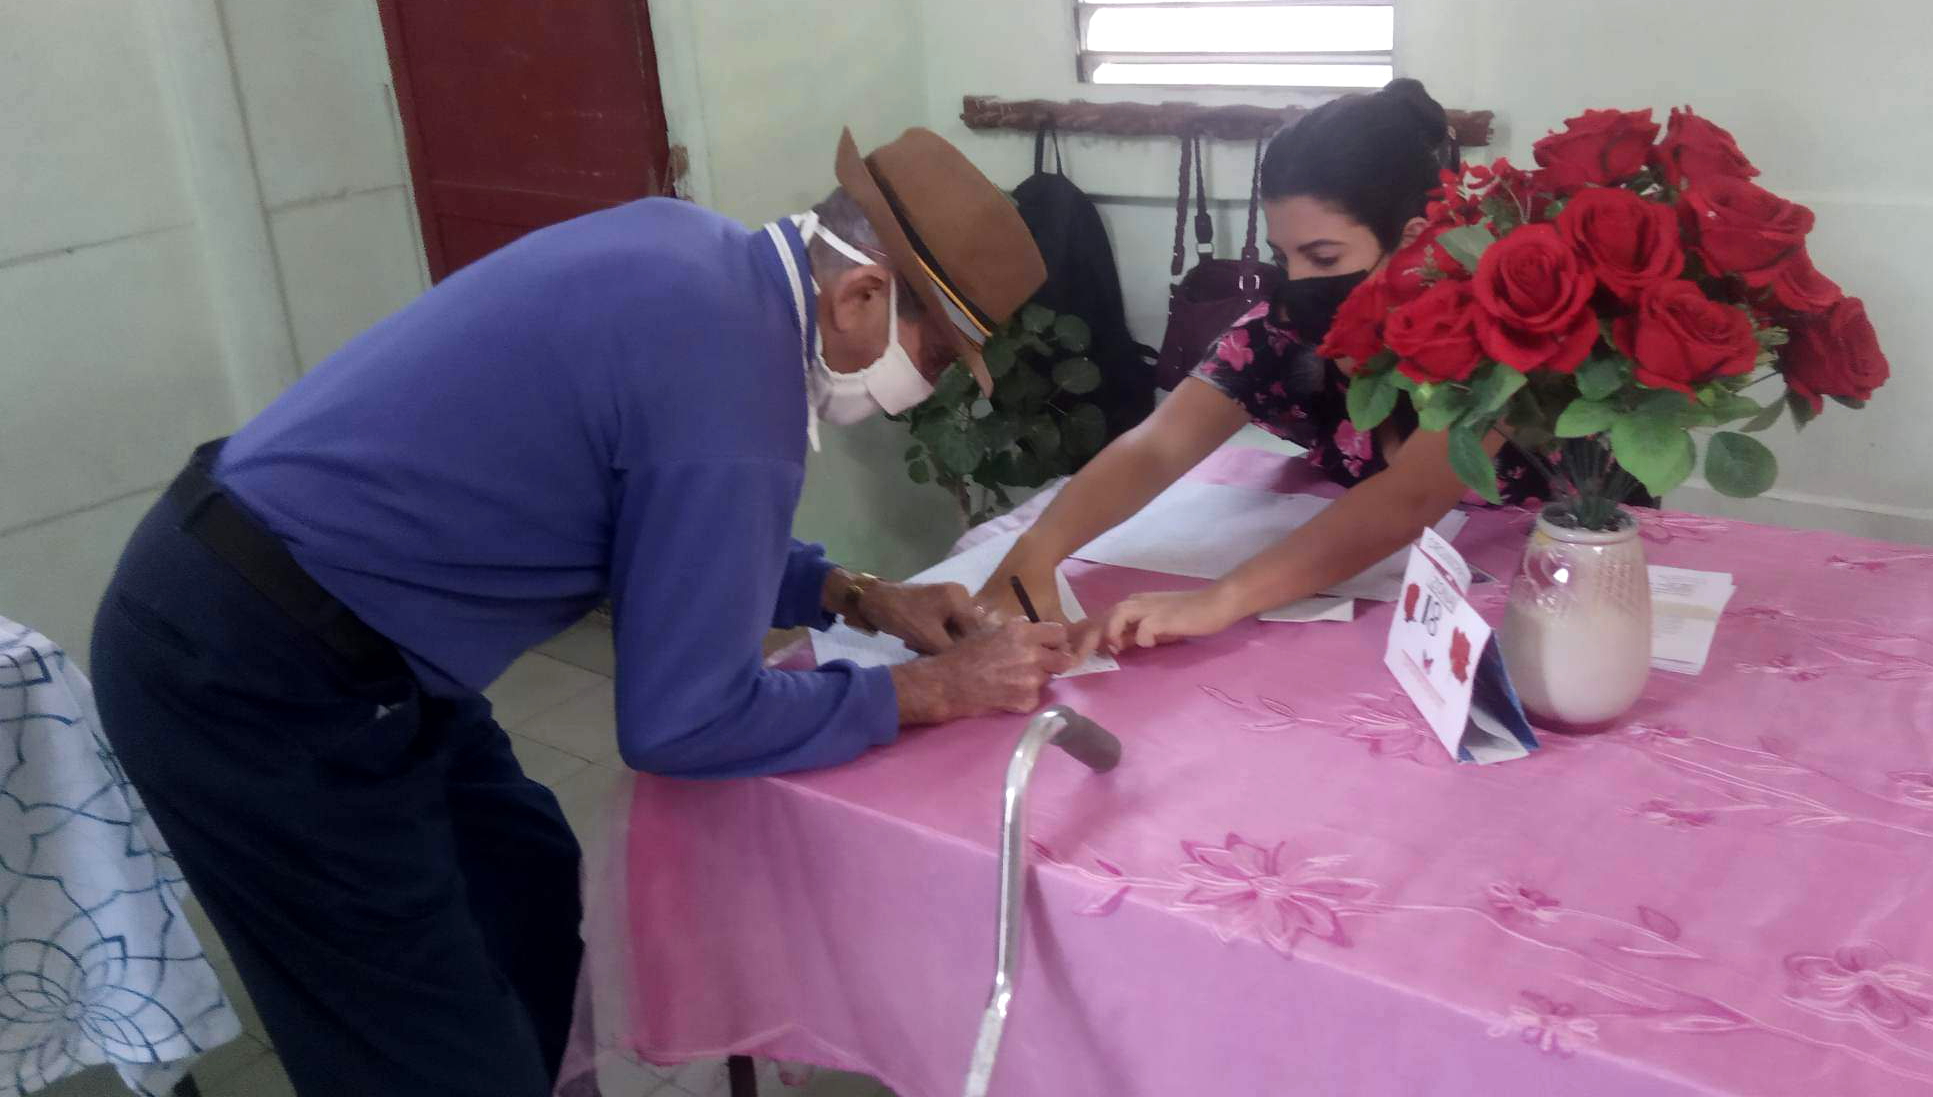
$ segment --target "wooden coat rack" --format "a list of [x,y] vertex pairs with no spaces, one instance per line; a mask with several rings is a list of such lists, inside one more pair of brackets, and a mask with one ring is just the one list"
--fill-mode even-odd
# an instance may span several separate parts
[[[1079,132],[1124,137],[1175,137],[1192,133],[1223,140],[1254,141],[1301,117],[1309,108],[1299,106],[1277,107],[1249,105],[1208,106],[1183,102],[1147,103],[1032,100],[1004,100],[992,96],[964,96],[961,120],[974,130],[1005,129],[1031,132],[1049,126],[1065,133]],[[1463,148],[1488,146],[1494,112],[1451,110],[1446,112]]]

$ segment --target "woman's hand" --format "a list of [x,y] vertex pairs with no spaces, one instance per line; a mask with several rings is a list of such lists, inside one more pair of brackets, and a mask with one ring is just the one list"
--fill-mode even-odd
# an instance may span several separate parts
[[1035,565],[1025,561],[1010,560],[989,579],[976,596],[977,601],[998,619],[1026,619],[1026,614],[1013,590],[1012,578],[1018,575],[1042,622],[1067,624],[1067,618],[1059,597],[1056,567]]
[[[1130,647],[1150,647],[1186,638],[1214,634],[1232,625],[1241,615],[1230,606],[1226,593],[1217,584],[1194,591],[1149,592],[1131,596],[1111,609],[1101,630],[1101,643],[1111,651],[1120,651]],[[1082,647],[1088,636],[1075,636],[1075,644]]]

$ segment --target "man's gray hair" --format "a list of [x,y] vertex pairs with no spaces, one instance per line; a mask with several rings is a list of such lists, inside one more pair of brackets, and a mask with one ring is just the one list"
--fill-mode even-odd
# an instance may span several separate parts
[[[860,206],[841,188],[836,188],[814,207],[820,226],[862,251],[874,255],[884,267],[890,265],[877,232]],[[847,256],[815,237],[808,245],[809,257],[815,274],[823,281],[857,265]],[[903,271],[900,278],[899,311],[916,319],[924,314],[923,302],[911,292]]]

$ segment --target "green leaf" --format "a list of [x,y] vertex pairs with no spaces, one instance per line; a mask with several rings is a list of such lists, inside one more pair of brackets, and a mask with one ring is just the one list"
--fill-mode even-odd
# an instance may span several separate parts
[[1370,431],[1382,423],[1393,410],[1400,391],[1388,380],[1389,373],[1374,374],[1358,374],[1350,380],[1346,395],[1346,404],[1351,423],[1360,431]]
[[1037,335],[1048,330],[1055,320],[1055,314],[1050,310],[1038,305],[1030,304],[1023,309],[1020,319],[1023,330]]
[[981,447],[988,452],[996,453],[1009,449],[1017,439],[1019,431],[1016,421],[1010,417],[1003,415],[991,415],[975,422],[975,427]]
[[1579,392],[1586,400],[1599,401],[1606,400],[1620,389],[1625,383],[1624,359],[1617,357],[1594,357],[1579,367],[1575,374]]
[[1107,439],[1107,425],[1105,416],[1098,406],[1083,403],[1073,408],[1070,412],[1063,431],[1070,451],[1079,458],[1090,457],[1105,446]]
[[1078,354],[1085,352],[1091,344],[1091,331],[1087,323],[1077,316],[1063,315],[1054,321],[1053,330],[1056,339],[1065,350],[1071,353]]
[[1386,349],[1379,352],[1358,368],[1357,374],[1374,373],[1382,373],[1393,371],[1399,360],[1398,356],[1394,351]]
[[1751,419],[1762,414],[1766,410],[1756,400],[1734,393],[1728,393],[1718,397],[1709,407],[1714,424],[1726,423],[1742,419]]
[[1776,423],[1783,414],[1786,408],[1786,400],[1779,399],[1774,401],[1742,428],[1744,431],[1756,433],[1767,429]]
[[1618,418],[1611,428],[1612,450],[1619,464],[1642,483],[1654,496],[1661,497],[1682,483],[1690,475],[1695,461],[1695,448],[1688,430],[1668,418],[1656,416],[1628,415]]
[[983,349],[982,354],[990,376],[996,381],[1004,377],[1014,366],[1017,356],[1017,349],[1013,341],[1003,336],[998,336],[988,340]]
[[1029,453],[1023,451],[1014,454],[1013,461],[1011,482],[1018,486],[1030,488],[1039,487],[1050,478],[1047,468],[1041,461]]
[[936,384],[929,401],[947,404],[958,403],[970,393],[978,394],[977,383],[968,370],[956,364],[946,370]]
[[905,461],[912,462],[918,460],[923,456],[924,448],[922,445],[916,443],[908,448],[905,455]]
[[1717,492],[1735,498],[1750,498],[1761,494],[1772,486],[1777,476],[1777,461],[1772,451],[1755,439],[1740,433],[1726,431],[1714,434],[1707,447],[1705,462],[1706,479]]
[[1854,398],[1834,395],[1829,397],[1830,399],[1844,407],[1854,410],[1861,410],[1867,406],[1867,401]]
[[1812,421],[1818,417],[1819,412],[1815,411],[1807,400],[1796,393],[1788,390],[1786,401],[1792,412],[1796,429],[1802,430]]
[[1052,371],[1055,384],[1069,393],[1081,395],[1094,391],[1101,383],[1102,375],[1098,365],[1086,358],[1071,358],[1057,364]]
[[1451,257],[1467,271],[1476,272],[1481,255],[1488,247],[1496,242],[1489,230],[1481,226],[1461,226],[1442,233],[1435,239]]
[[925,461],[915,461],[908,465],[909,478],[916,484],[925,484],[931,480],[931,470]]
[[1501,363],[1492,362],[1478,377],[1473,387],[1475,402],[1475,413],[1488,416],[1501,410],[1515,393],[1527,383],[1527,377],[1522,373]]
[[1424,407],[1418,409],[1419,415],[1418,430],[1438,432],[1447,430],[1476,405],[1476,399],[1469,390],[1456,386],[1444,385],[1439,387]]
[[1464,483],[1489,502],[1501,503],[1493,460],[1483,447],[1480,434],[1472,428],[1460,426],[1448,434],[1449,458],[1453,469]]
[[1405,393],[1416,393],[1419,384],[1402,371],[1390,371],[1386,376],[1389,384],[1393,386],[1398,390]]
[[950,430],[938,436],[935,454],[944,469],[958,476],[964,476],[972,472],[979,465],[984,451],[966,431]]
[[1059,451],[1061,443],[1060,430],[1051,416],[1043,414],[1035,417],[1028,422],[1025,429],[1024,438],[1037,456],[1045,460]]
[[1052,393],[1052,387],[1034,368],[1016,368],[996,389],[993,399],[996,404],[1010,413],[1022,415],[1033,412]]

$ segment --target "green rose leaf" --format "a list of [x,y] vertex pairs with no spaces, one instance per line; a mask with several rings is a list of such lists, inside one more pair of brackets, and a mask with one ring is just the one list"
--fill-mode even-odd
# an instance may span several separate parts
[[1484,449],[1479,433],[1470,426],[1460,426],[1450,431],[1448,438],[1448,451],[1452,467],[1464,484],[1472,489],[1489,502],[1498,503],[1502,501],[1496,480],[1496,473],[1492,458]]
[[1616,393],[1624,384],[1625,376],[1621,357],[1594,357],[1579,367],[1575,375],[1580,394],[1587,400],[1602,401]]
[[1818,417],[1819,412],[1815,411],[1809,402],[1804,398],[1795,393],[1788,390],[1785,402],[1790,406],[1796,428],[1802,430],[1812,421]]
[[1627,415],[1618,418],[1610,428],[1613,455],[1623,468],[1642,483],[1655,496],[1661,497],[1684,482],[1691,472],[1695,461],[1695,447],[1688,431],[1670,418],[1659,416]]
[[1460,387],[1445,385],[1439,387],[1423,407],[1419,407],[1419,430],[1435,432],[1446,431],[1476,406],[1476,398],[1471,392]]
[[910,479],[917,484],[925,484],[931,480],[931,470],[924,460],[910,463],[908,469]]
[[1863,410],[1867,405],[1867,401],[1855,398],[1834,395],[1829,398],[1844,407],[1853,410]]
[[1080,404],[1071,410],[1063,431],[1070,449],[1076,456],[1084,458],[1099,452],[1107,441],[1107,426],[1105,417],[1100,408],[1091,404]]
[[1475,402],[1474,414],[1491,415],[1501,410],[1515,393],[1527,383],[1527,377],[1522,373],[1501,363],[1492,362],[1478,377],[1473,387]]
[[1052,311],[1041,306],[1030,304],[1023,309],[1020,319],[1024,330],[1037,335],[1046,331],[1052,326],[1056,318]]
[[1005,376],[1012,368],[1016,361],[1017,349],[1012,341],[1004,337],[996,337],[988,340],[983,349],[982,354],[990,376],[997,381]]
[[1762,414],[1766,409],[1755,400],[1738,394],[1726,394],[1720,396],[1709,406],[1713,424],[1727,423],[1742,419],[1751,419]]
[[1451,257],[1467,271],[1475,272],[1482,255],[1487,248],[1496,242],[1489,230],[1481,226],[1472,225],[1452,229],[1440,234],[1436,240]]
[[1756,433],[1767,429],[1776,423],[1786,410],[1786,400],[1780,399],[1774,401],[1749,422],[1742,427],[1743,431]]
[[1386,373],[1393,370],[1399,360],[1398,356],[1394,351],[1386,349],[1379,352],[1358,368],[1357,375]]
[[1359,374],[1350,380],[1346,395],[1347,410],[1352,423],[1359,431],[1370,431],[1382,423],[1394,409],[1400,391],[1389,381],[1389,373]]
[[1053,330],[1055,337],[1062,347],[1070,353],[1079,354],[1085,352],[1091,344],[1091,331],[1087,323],[1077,316],[1063,315],[1053,322]]
[[1057,364],[1053,370],[1053,378],[1056,385],[1070,393],[1080,395],[1090,393],[1101,385],[1102,375],[1098,365],[1086,358],[1071,358]]
[[1736,498],[1750,498],[1761,494],[1772,486],[1777,476],[1777,458],[1765,445],[1745,434],[1726,431],[1714,434],[1708,445],[1705,460],[1706,478],[1713,488],[1722,494]]

